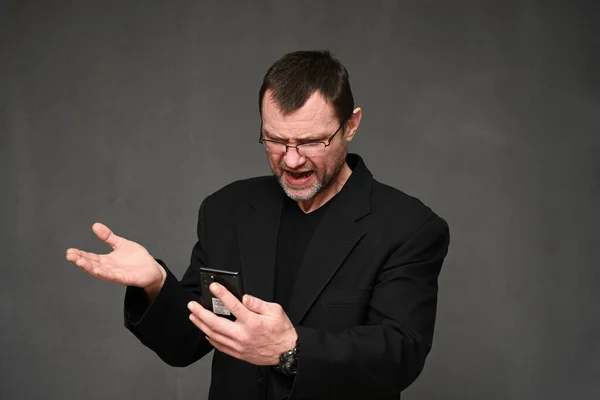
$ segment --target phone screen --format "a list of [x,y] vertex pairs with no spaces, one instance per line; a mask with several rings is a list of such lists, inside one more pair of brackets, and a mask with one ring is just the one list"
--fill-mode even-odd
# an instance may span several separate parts
[[220,300],[212,294],[209,288],[211,283],[216,282],[222,285],[236,297],[241,301],[243,294],[242,278],[240,273],[236,272],[204,268],[200,268],[201,288],[202,297],[201,302],[202,306],[207,309],[220,316],[231,319],[236,319]]

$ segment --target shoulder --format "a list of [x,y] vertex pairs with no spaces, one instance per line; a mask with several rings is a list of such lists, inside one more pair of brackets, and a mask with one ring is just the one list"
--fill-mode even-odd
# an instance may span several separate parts
[[243,195],[270,188],[273,184],[277,184],[275,176],[259,176],[235,181],[228,184],[211,194],[210,197],[217,198],[223,200],[232,197]]
[[371,216],[380,223],[389,226],[393,226],[397,229],[403,230],[410,237],[425,226],[431,226],[433,229],[445,232],[449,230],[446,221],[437,214],[431,208],[418,198],[402,191],[398,189],[374,180],[373,183],[371,197]]
[[[368,196],[369,208],[369,216],[364,223],[368,224],[372,229],[395,234],[410,235],[420,229],[427,221],[436,220],[444,221],[428,206],[418,198],[377,180],[368,169],[363,159],[358,154],[349,154],[347,159],[356,176],[353,182],[355,195],[361,198]],[[360,202],[363,200],[354,200]]]
[[237,207],[241,204],[246,204],[251,197],[277,189],[279,184],[274,176],[259,176],[235,181],[228,184],[207,196],[202,203],[212,208],[225,209],[229,209]]

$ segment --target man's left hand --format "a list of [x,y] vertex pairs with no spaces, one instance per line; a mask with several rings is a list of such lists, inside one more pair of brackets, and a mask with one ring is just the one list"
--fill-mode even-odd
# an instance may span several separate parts
[[236,322],[220,317],[193,301],[187,305],[191,312],[190,320],[205,333],[208,341],[218,350],[238,359],[246,361],[255,365],[276,365],[281,354],[295,347],[297,338],[296,330],[280,305],[276,303],[267,302],[253,296],[245,295],[241,302],[222,285],[213,282],[210,287],[211,292],[220,299],[223,303],[236,318]]

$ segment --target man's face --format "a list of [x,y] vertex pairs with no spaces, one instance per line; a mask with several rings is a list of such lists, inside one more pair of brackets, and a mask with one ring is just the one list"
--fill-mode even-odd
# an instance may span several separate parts
[[[293,200],[308,200],[320,193],[327,190],[345,165],[346,152],[347,146],[343,128],[337,132],[330,144],[317,155],[305,156],[299,155],[296,149],[290,147],[285,154],[276,154],[266,152],[272,170],[286,194]],[[285,116],[280,111],[277,106],[271,99],[271,92],[267,91],[263,99],[262,109],[263,133],[265,139],[275,140],[291,145],[295,145],[315,140],[327,143],[328,138],[332,136],[341,123],[336,116],[333,108],[319,92],[314,93],[301,108]]]

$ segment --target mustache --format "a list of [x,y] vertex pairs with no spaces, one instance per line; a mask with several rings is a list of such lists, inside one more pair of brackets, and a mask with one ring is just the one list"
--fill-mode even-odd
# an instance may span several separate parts
[[290,169],[290,168],[284,165],[279,165],[279,169],[283,172],[287,171],[288,172],[294,173],[298,173],[315,172],[315,168],[311,167],[310,168],[306,168],[306,166],[303,166],[303,169],[297,169],[299,170],[294,169]]

